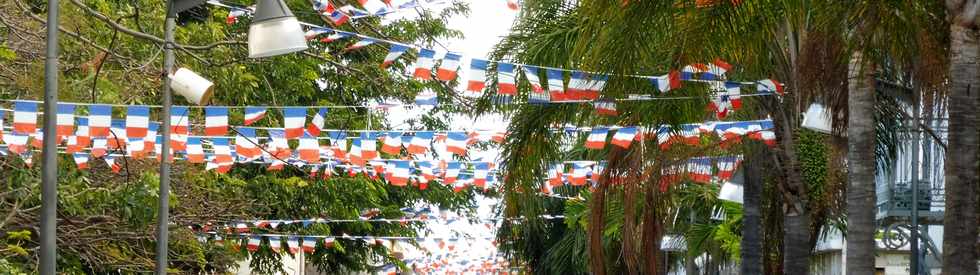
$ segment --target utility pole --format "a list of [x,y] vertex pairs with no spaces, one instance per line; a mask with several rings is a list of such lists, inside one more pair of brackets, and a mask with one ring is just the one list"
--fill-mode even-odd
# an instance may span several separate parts
[[57,121],[58,81],[59,49],[58,45],[59,25],[59,0],[48,0],[47,11],[48,15],[46,27],[46,51],[45,68],[44,113],[43,144],[42,153],[43,157],[42,172],[42,204],[39,234],[40,242],[40,262],[39,273],[45,275],[56,275],[57,247],[56,227],[57,223],[57,205],[58,201],[57,188],[58,175],[57,166],[57,144],[56,131]]

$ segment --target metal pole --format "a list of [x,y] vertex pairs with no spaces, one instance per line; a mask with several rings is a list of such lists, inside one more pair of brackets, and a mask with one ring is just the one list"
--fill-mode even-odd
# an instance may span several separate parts
[[56,239],[57,211],[57,182],[58,178],[57,165],[57,150],[56,125],[58,81],[58,62],[59,50],[58,46],[59,24],[59,0],[48,0],[46,34],[45,84],[44,97],[44,117],[43,140],[42,189],[42,205],[40,227],[40,274],[49,275],[56,275],[57,246]]
[[917,94],[913,100],[913,120],[909,129],[912,129],[912,152],[911,178],[912,182],[911,189],[911,215],[910,220],[911,226],[910,239],[910,274],[915,275],[919,275],[919,237],[918,214],[918,199],[919,186],[918,173],[920,163],[919,160],[919,126],[920,108]]
[[169,76],[174,65],[174,34],[176,15],[174,8],[174,0],[168,0],[165,27],[164,60],[162,75],[163,83],[162,87],[163,105],[161,136],[162,134],[159,194],[159,206],[157,223],[156,274],[167,274],[168,258],[169,216],[170,162],[171,156],[170,152],[171,130],[171,124],[170,120],[172,104],[171,80]]

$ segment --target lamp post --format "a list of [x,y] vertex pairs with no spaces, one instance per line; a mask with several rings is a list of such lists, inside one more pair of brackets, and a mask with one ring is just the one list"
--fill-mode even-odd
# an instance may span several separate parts
[[40,241],[40,262],[39,273],[45,275],[56,275],[57,246],[56,239],[57,211],[57,182],[58,178],[57,165],[56,111],[57,107],[58,69],[59,0],[48,0],[46,33],[45,86],[43,103],[44,103],[43,153],[42,176],[42,205],[39,235]]
[[168,258],[169,221],[170,162],[172,157],[170,153],[171,131],[171,123],[170,119],[172,106],[172,98],[170,86],[171,82],[170,73],[174,63],[174,30],[176,23],[176,17],[175,0],[168,0],[167,5],[165,21],[164,64],[162,74],[162,89],[163,103],[161,136],[162,134],[159,192],[159,206],[157,224],[156,267],[156,274],[167,274]]

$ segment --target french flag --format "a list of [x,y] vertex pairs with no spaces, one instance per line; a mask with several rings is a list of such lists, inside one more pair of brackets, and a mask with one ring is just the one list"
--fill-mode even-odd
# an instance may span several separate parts
[[574,100],[578,100],[587,98],[587,76],[584,72],[578,71],[571,72],[566,93],[568,99]]
[[535,67],[524,65],[526,66],[522,66],[525,78],[527,79],[534,93],[543,93],[544,91],[540,79],[537,66]]
[[476,186],[483,189],[488,181],[489,172],[490,168],[490,164],[486,162],[478,162],[474,164],[474,174],[473,179],[474,177],[473,184]]
[[158,131],[160,127],[160,123],[156,122],[150,122],[147,133],[147,136],[143,138],[144,148],[145,154],[149,154],[153,152],[155,147],[157,136]]
[[564,84],[564,75],[562,71],[554,69],[546,69],[546,74],[548,87],[551,97],[551,101],[558,101],[573,100],[570,95],[565,93]]
[[320,136],[321,131],[323,131],[325,126],[325,119],[328,112],[328,108],[320,108],[317,113],[312,120],[307,126],[307,132],[311,135],[315,137]]
[[114,156],[110,155],[107,155],[103,158],[106,163],[111,169],[113,173],[119,174],[121,170],[122,167],[115,161]]
[[486,72],[488,65],[488,61],[474,58],[475,59],[471,59],[470,66],[469,78],[467,87],[467,91],[478,94],[485,88],[486,76]]
[[402,55],[408,50],[407,46],[399,44],[390,44],[389,52],[384,59],[383,63],[379,66],[382,68],[387,68],[392,64]]
[[559,163],[551,166],[548,171],[548,185],[552,187],[559,186],[563,184],[563,177],[562,172],[564,169],[563,164]]
[[149,107],[145,106],[128,106],[127,110],[126,125],[126,136],[132,138],[142,138],[148,135],[147,134],[149,125]]
[[629,148],[637,133],[636,127],[624,127],[617,130],[616,134],[613,135],[611,143],[624,149],[628,149]]
[[236,127],[237,134],[235,140],[235,150],[237,154],[249,161],[254,160],[260,157],[262,152],[260,148],[257,145],[257,138],[256,129],[244,127]]
[[346,159],[347,151],[347,136],[346,132],[335,131],[327,132],[331,142],[330,148],[333,152],[333,157],[339,160],[343,160]]
[[283,109],[284,115],[284,125],[285,137],[288,139],[296,139],[302,137],[304,130],[304,125],[306,122],[307,109],[300,107],[291,107]]
[[212,136],[223,136],[227,134],[228,130],[228,107],[205,107],[205,135]]
[[727,181],[732,178],[735,172],[738,168],[741,162],[741,158],[738,156],[729,156],[717,158],[717,163],[719,171],[718,176],[722,181]]
[[600,100],[598,101],[594,101],[593,104],[597,114],[605,116],[617,116],[618,114],[616,102],[611,100]]
[[261,244],[261,237],[259,236],[251,236],[247,244],[247,250],[250,251],[254,252],[258,250]]
[[382,12],[390,6],[380,0],[358,0],[361,6],[367,11],[371,14],[377,14]]
[[37,128],[37,113],[38,105],[36,102],[14,101],[14,113],[13,128],[14,132],[26,135],[33,134]]
[[498,94],[505,95],[516,95],[517,91],[515,66],[514,64],[509,63],[497,62],[497,69]]
[[16,154],[24,154],[28,152],[27,147],[28,141],[30,136],[28,134],[24,134],[15,132],[14,133],[3,136],[3,140],[8,146],[8,150]]
[[589,165],[585,163],[576,162],[572,164],[573,168],[572,173],[569,179],[570,184],[574,186],[581,186],[586,184],[588,178],[588,174],[590,171]]
[[366,160],[374,159],[378,157],[377,148],[376,134],[372,132],[361,132],[361,157]]
[[214,153],[214,158],[212,163],[218,166],[217,173],[227,173],[234,164],[234,159],[232,155],[230,144],[230,138],[224,137],[212,137],[212,146]]
[[334,26],[340,26],[346,23],[350,19],[349,15],[338,9],[334,9],[334,10],[327,15],[327,16],[331,22]]
[[377,40],[369,38],[362,38],[361,40],[348,47],[344,49],[345,52],[354,50],[362,48],[373,44],[377,42]]
[[447,135],[447,151],[451,152],[459,156],[465,156],[467,153],[467,141],[469,137],[465,132],[448,132]]
[[416,95],[415,100],[415,105],[426,106],[434,106],[438,104],[438,100],[436,92],[428,89],[424,89]]
[[671,70],[668,74],[658,77],[651,78],[651,81],[657,88],[660,92],[665,93],[671,90],[678,89],[682,87],[680,73],[675,70]]
[[89,154],[85,153],[73,153],[73,158],[78,170],[86,170],[88,167]]
[[[92,157],[97,158],[104,156],[107,152],[107,140],[104,138],[94,138],[92,143],[92,148],[90,152]],[[9,140],[7,143],[10,144]]]
[[423,49],[420,49],[420,51],[415,65],[415,69],[413,75],[416,79],[421,80],[430,80],[433,78],[432,73],[432,68],[434,65],[433,59],[435,55],[435,51],[428,49]]
[[605,145],[606,139],[608,133],[608,129],[600,127],[592,129],[590,134],[587,138],[585,143],[585,147],[591,149],[603,149]]
[[242,9],[235,9],[231,10],[226,18],[226,24],[231,25],[238,22],[239,17],[247,15],[247,11]]
[[274,157],[280,159],[284,159],[289,158],[292,152],[289,146],[288,141],[285,136],[284,130],[272,129],[267,130],[270,141],[265,144],[267,150],[271,152],[270,158]]
[[244,125],[248,126],[249,125],[253,124],[265,116],[267,109],[264,107],[255,107],[249,106],[245,108],[244,121]]
[[439,66],[437,72],[437,78],[442,81],[451,81],[457,77],[457,69],[458,71],[461,55],[453,53],[446,53],[446,54]]
[[711,158],[703,157],[689,159],[687,165],[688,174],[691,180],[696,182],[703,183],[709,183],[711,180],[711,173],[712,167],[711,162]]
[[132,157],[134,159],[142,159],[146,153],[144,138],[132,138],[130,137],[126,146],[127,155]]
[[189,133],[189,120],[188,116],[189,110],[186,106],[173,106],[170,118],[171,120],[171,130],[172,134],[171,139],[171,145],[175,152],[186,150],[186,140]]
[[401,151],[402,145],[402,132],[387,132],[384,139],[383,144],[381,151],[390,154],[394,155],[398,155]]
[[323,43],[328,43],[353,36],[353,34],[338,32],[334,31],[336,32],[332,34],[319,40]]
[[75,105],[71,104],[57,104],[56,125],[56,133],[59,141],[63,137],[71,136],[74,131],[74,126],[75,118],[74,120]]
[[447,162],[446,165],[445,171],[443,175],[443,184],[447,185],[452,184],[458,179],[460,172],[461,166],[461,162]]
[[598,99],[601,93],[605,86],[608,79],[608,75],[597,75],[593,74],[587,76],[590,76],[584,85],[585,88],[580,99],[590,100],[594,100]]
[[397,186],[406,186],[411,175],[410,172],[411,170],[409,161],[405,160],[395,160],[390,162],[394,164],[394,171],[391,171],[390,184]]
[[[69,137],[68,144],[66,149],[67,153],[71,153],[80,152],[85,148],[89,146],[91,142],[90,133],[89,135],[88,117],[77,117],[77,125],[76,132],[74,136]],[[0,118],[0,128],[2,128],[2,118]],[[0,116],[2,116],[1,112]]]
[[204,163],[204,151],[202,146],[201,137],[189,137],[187,143],[186,158],[189,163],[196,163],[194,164]]
[[317,240],[315,237],[303,237],[302,244],[302,248],[303,252],[312,254],[315,251]]
[[110,130],[110,134],[108,142],[108,147],[111,149],[123,149],[127,140],[125,128],[125,121],[119,120],[113,120],[111,124]]
[[294,254],[298,253],[300,251],[299,238],[295,236],[291,236],[287,238],[287,242],[288,248],[289,253]]
[[424,179],[428,181],[434,180],[436,179],[436,175],[434,171],[434,166],[432,162],[428,161],[417,161],[418,166]]
[[783,85],[774,79],[765,79],[757,82],[757,91],[760,93],[775,93],[780,95],[784,95]]
[[431,141],[435,133],[428,131],[424,131],[422,132],[416,132],[409,145],[407,149],[410,154],[424,154],[429,149]]
[[320,163],[320,148],[319,143],[316,137],[308,133],[304,133],[306,134],[299,140],[299,144],[297,148],[298,154],[299,152],[300,159],[310,164]]
[[705,73],[702,75],[702,79],[707,80],[721,80],[726,77],[726,73],[732,69],[732,65],[723,60],[717,57],[715,60],[710,63],[705,65],[707,69]]
[[108,137],[111,124],[112,107],[108,105],[89,105],[89,114],[88,118],[89,122],[89,134],[93,137]]
[[323,34],[329,32],[329,30],[324,28],[312,28],[306,32],[305,31],[304,36],[307,41],[310,41],[314,39],[318,36]]

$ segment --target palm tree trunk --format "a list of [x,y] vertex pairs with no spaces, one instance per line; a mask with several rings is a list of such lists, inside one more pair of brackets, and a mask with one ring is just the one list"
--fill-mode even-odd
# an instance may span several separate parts
[[762,190],[763,178],[761,166],[765,156],[761,146],[754,142],[749,149],[750,151],[743,166],[745,178],[743,189],[743,209],[742,228],[741,251],[741,265],[740,263],[741,274],[763,274],[762,267],[763,263],[762,252],[762,234],[760,204]]
[[945,170],[945,200],[946,210],[944,219],[943,258],[943,274],[977,274],[977,192],[978,173],[977,168],[978,155],[977,102],[979,94],[978,87],[978,31],[973,18],[961,18],[967,11],[950,7],[950,13],[954,18],[950,28],[951,45],[949,76],[951,87],[949,98],[948,148],[955,150],[946,155]]
[[847,162],[849,181],[847,189],[847,226],[846,267],[848,274],[865,275],[874,275],[875,247],[874,235],[875,231],[875,196],[874,123],[873,119],[874,97],[873,69],[868,61],[864,59],[861,53],[855,52],[852,57],[849,68],[848,109],[849,114],[847,132],[848,145]]
[[591,274],[602,275],[606,275],[605,262],[605,257],[603,252],[602,237],[604,225],[605,199],[609,177],[607,172],[602,177],[598,185],[593,192],[591,200],[589,221],[587,233],[588,237],[589,262]]
[[639,274],[640,267],[638,261],[636,245],[636,202],[637,182],[631,180],[624,184],[624,196],[623,203],[624,205],[622,245],[623,260],[625,264],[627,274]]
[[663,225],[659,214],[657,192],[656,184],[652,181],[647,183],[646,189],[643,225],[643,244],[645,263],[645,274],[654,275],[662,274],[662,265],[663,253],[661,249],[661,242],[663,235]]
[[797,274],[804,275],[809,273],[809,248],[807,245],[809,238],[809,217],[808,213],[804,211],[798,213],[792,212],[787,212],[784,216],[784,274]]

